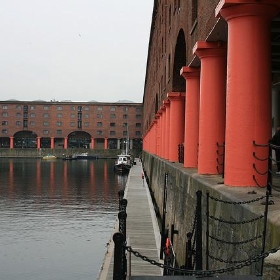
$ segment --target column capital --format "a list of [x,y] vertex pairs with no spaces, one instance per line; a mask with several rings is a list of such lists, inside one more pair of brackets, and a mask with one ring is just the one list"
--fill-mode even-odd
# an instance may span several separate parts
[[186,79],[192,78],[196,78],[199,77],[200,73],[200,69],[198,68],[191,67],[185,66],[183,67],[182,67],[180,71],[180,75],[182,76]]
[[222,17],[227,20],[234,17],[245,16],[253,16],[251,15],[260,16],[265,16],[270,19],[278,14],[280,7],[279,0],[266,0],[265,3],[260,1],[256,2],[256,0],[220,0],[215,10],[215,17]]
[[167,95],[167,97],[169,101],[176,100],[183,100],[185,97],[185,93],[181,92],[169,92]]
[[193,48],[193,54],[195,54],[199,56],[199,58],[207,57],[212,56],[226,56],[227,52],[227,43],[225,42],[219,41],[215,42],[197,41],[194,47]]

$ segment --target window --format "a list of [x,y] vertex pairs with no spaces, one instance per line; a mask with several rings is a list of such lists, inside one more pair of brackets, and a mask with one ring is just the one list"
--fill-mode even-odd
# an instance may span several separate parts
[[141,123],[136,123],[136,127],[141,127]]
[[3,112],[2,115],[4,117],[8,117],[8,113],[7,112]]
[[44,113],[43,116],[43,118],[49,118],[49,113]]
[[8,125],[8,121],[2,121],[2,126],[4,126]]
[[27,120],[23,120],[23,127],[27,128],[28,126],[28,121]]
[[102,111],[104,109],[101,107],[97,107],[98,112],[99,111]]
[[71,118],[75,118],[75,114],[71,114],[70,117]]
[[135,134],[137,136],[141,136],[141,131],[136,131]]
[[100,127],[102,127],[102,122],[97,122],[97,126]]
[[30,121],[30,125],[33,126],[35,126],[35,122],[34,121]]
[[16,126],[20,126],[21,124],[21,122],[20,121],[16,121]]
[[137,114],[136,117],[138,119],[142,117],[141,115]]
[[8,130],[6,129],[2,129],[2,134],[8,134]]
[[70,122],[70,126],[73,127],[75,127],[75,122]]
[[110,107],[110,111],[115,111],[117,109],[114,107]]
[[57,110],[62,110],[62,106],[57,106]]
[[84,110],[88,111],[89,109],[89,107],[87,106],[83,108],[85,109]]
[[90,126],[89,125],[89,122],[85,122],[84,125],[86,127]]
[[58,118],[62,118],[62,113],[58,113],[57,116]]
[[21,113],[16,113],[16,117],[18,118],[21,117]]
[[26,105],[23,106],[23,111],[26,112],[28,111],[28,106]]
[[102,118],[102,114],[97,114],[97,118]]
[[57,126],[62,126],[62,122],[61,121],[57,121]]
[[49,106],[45,106],[47,105],[43,106],[43,110],[49,110]]
[[81,120],[82,118],[82,113],[80,111],[78,114],[78,120]]
[[82,121],[80,120],[78,120],[78,128],[82,128]]
[[85,114],[84,117],[85,118],[89,118],[89,114]]
[[30,108],[30,110],[35,110],[36,108],[36,106],[35,105],[31,105]]
[[62,130],[57,130],[56,133],[57,135],[61,135],[62,134]]
[[124,107],[123,110],[125,112],[129,111],[128,110],[128,107]]
[[123,136],[127,136],[127,134],[128,136],[127,131],[123,131]]
[[110,131],[110,136],[112,136],[116,135],[115,131]]
[[16,105],[16,110],[21,110],[21,106],[20,105]]
[[44,121],[43,124],[43,126],[49,126],[49,122]]
[[124,124],[123,122],[123,127],[127,127],[128,125],[128,123],[126,121]]
[[36,116],[36,114],[35,113],[31,113],[30,116],[30,117],[35,118]]
[[78,106],[78,112],[82,112],[82,106]]
[[142,112],[142,108],[140,107],[136,107],[136,112]]
[[123,119],[127,119],[128,117],[127,113],[126,115],[125,113],[123,116]]
[[116,118],[116,115],[114,114],[110,114],[110,118]]
[[115,125],[115,123],[113,122],[109,124],[111,125],[109,126],[114,127]]
[[103,134],[104,133],[100,130],[98,130],[97,132],[97,136],[98,134],[99,136]]
[[8,106],[6,105],[2,105],[2,109],[8,109]]
[[43,134],[46,135],[50,134],[49,133],[49,131],[47,130],[43,130]]
[[28,117],[28,112],[24,112],[23,114],[23,118],[27,119]]
[[72,106],[71,109],[73,111],[77,110],[76,109],[75,106]]

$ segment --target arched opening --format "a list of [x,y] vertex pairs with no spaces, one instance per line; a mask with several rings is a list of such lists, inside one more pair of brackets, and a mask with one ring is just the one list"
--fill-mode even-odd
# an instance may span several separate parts
[[177,38],[177,40],[175,49],[174,62],[173,70],[172,91],[175,92],[185,92],[185,82],[184,78],[180,75],[180,71],[183,66],[186,66],[186,47],[185,36],[183,30],[181,29]]
[[71,148],[90,148],[91,140],[91,136],[89,133],[82,131],[74,131],[68,135],[68,147]]
[[14,148],[37,148],[37,134],[31,131],[20,131],[14,134]]

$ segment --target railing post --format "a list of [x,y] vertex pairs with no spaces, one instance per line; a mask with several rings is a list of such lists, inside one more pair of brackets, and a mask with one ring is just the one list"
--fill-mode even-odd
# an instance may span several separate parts
[[125,198],[121,199],[120,202],[119,211],[123,211],[126,212],[127,202],[128,204],[127,199],[123,199]]
[[119,190],[118,194],[119,198],[119,211],[122,211],[120,210],[121,204],[121,200],[123,199],[124,195],[124,190]]
[[192,234],[193,233],[189,232],[187,234],[186,252],[186,256],[185,267],[187,270],[190,270],[194,269],[192,267],[192,252],[193,254],[192,249]]
[[167,185],[168,173],[165,173],[164,187],[163,196],[163,204],[162,219],[161,236],[161,244],[160,255],[160,259],[163,259],[163,249],[165,245],[166,240],[165,225],[166,209],[167,191]]
[[196,270],[202,270],[202,224],[201,201],[202,193],[201,191],[197,191],[196,193],[197,197],[197,214],[196,233]]
[[271,144],[271,140],[270,140],[268,145],[269,149],[268,156],[268,165],[267,182],[267,192],[268,190],[270,197],[272,194],[272,148],[270,144]]
[[122,211],[118,213],[119,225],[119,232],[121,232],[124,236],[125,241],[126,239],[126,223],[127,213],[124,211]]
[[113,280],[125,280],[124,262],[123,255],[124,247],[124,240],[125,242],[124,236],[122,233],[118,232],[113,235],[113,240],[115,244],[114,251],[114,257],[113,276]]

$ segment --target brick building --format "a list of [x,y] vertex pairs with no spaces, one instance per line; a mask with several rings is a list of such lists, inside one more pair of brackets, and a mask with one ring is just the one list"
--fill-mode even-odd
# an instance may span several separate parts
[[[279,53],[280,35],[280,0],[192,0],[188,1],[172,0],[155,0],[153,11],[148,54],[143,105],[143,150],[172,162],[177,161],[183,163],[185,168],[197,168],[199,174],[219,174],[224,170],[226,186],[250,186],[265,185],[266,178],[255,170],[266,170],[267,162],[260,162],[256,158],[266,158],[268,150],[262,147],[267,144],[277,126],[280,126],[280,57]],[[220,154],[225,154],[224,158],[216,154],[219,147],[224,147]],[[185,147],[181,151],[178,158],[178,147]]]
[[122,149],[124,142],[129,139],[130,149],[137,149],[141,148],[142,142],[142,103],[118,103],[87,102],[27,101],[6,100],[8,101],[0,101],[1,128],[0,143],[2,148],[65,148],[114,149]]

